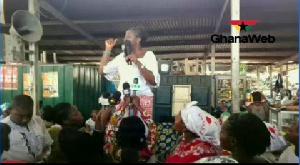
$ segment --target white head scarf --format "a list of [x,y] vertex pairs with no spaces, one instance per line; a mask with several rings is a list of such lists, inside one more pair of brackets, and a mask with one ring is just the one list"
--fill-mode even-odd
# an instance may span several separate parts
[[270,140],[271,140],[271,144],[269,148],[270,151],[277,151],[282,149],[287,145],[285,140],[284,138],[279,131],[276,125],[265,122],[264,122],[269,131],[271,135]]
[[188,104],[187,104],[186,108],[182,109],[181,112],[181,116],[184,123],[187,129],[192,132],[199,136],[202,141],[208,142],[216,146],[220,146],[220,135],[221,127],[219,121],[208,113],[204,111],[196,105],[198,101],[194,101]]

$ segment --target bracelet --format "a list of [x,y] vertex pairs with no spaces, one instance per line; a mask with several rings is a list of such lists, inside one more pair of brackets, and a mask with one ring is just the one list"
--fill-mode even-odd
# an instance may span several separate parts
[[111,55],[111,51],[103,51],[103,56],[105,54],[109,56]]

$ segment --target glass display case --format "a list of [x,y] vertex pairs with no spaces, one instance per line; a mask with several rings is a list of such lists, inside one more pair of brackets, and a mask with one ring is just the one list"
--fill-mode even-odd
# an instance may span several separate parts
[[[232,95],[231,82],[231,76],[216,76],[216,103],[217,103],[222,100],[231,100]],[[240,80],[239,85],[240,93],[239,95],[241,100],[244,99],[245,99],[246,87],[246,76],[240,76]]]
[[272,124],[277,125],[277,126],[280,131],[287,129],[285,128],[290,128],[290,127],[295,125],[298,121],[299,111],[291,111],[281,110],[278,108],[270,108],[270,118],[269,116],[270,121],[268,121]]

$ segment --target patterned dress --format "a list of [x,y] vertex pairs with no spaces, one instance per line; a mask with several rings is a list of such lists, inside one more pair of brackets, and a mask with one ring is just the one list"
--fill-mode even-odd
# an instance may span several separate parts
[[216,148],[212,145],[210,143],[204,142],[199,138],[196,138],[190,142],[186,144],[185,144],[184,140],[182,140],[171,155],[166,159],[165,163],[191,163],[196,161],[202,158],[207,157],[213,156],[217,156],[217,148]]
[[[105,140],[106,144],[103,149],[108,153],[109,153],[112,158],[114,162],[120,162],[120,149],[116,144],[116,133],[118,130],[118,128],[122,119],[129,116],[129,109],[124,109],[121,102],[121,105],[117,106],[117,110],[115,112],[111,117],[110,121],[107,125]],[[144,122],[148,128],[148,135],[147,140],[146,142],[147,146],[145,150],[140,151],[140,161],[146,161],[155,153],[156,135],[156,126],[150,115],[144,110],[140,111],[136,110],[134,115],[140,117]]]

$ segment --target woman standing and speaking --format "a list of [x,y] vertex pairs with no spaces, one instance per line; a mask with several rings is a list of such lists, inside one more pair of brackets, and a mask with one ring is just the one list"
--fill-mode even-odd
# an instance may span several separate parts
[[[136,91],[136,96],[140,98],[141,107],[151,115],[152,115],[153,105],[153,93],[151,88],[159,86],[160,80],[160,76],[158,72],[158,64],[155,56],[152,51],[146,51],[143,47],[145,43],[146,39],[146,33],[140,28],[135,27],[126,31],[124,41],[130,41],[131,45],[131,52],[127,57],[123,52],[117,56],[111,61],[109,63],[111,51],[116,44],[117,39],[109,39],[105,41],[106,47],[100,62],[99,71],[100,74],[105,76],[110,82],[116,75],[120,75],[120,84],[117,91],[121,91],[124,89],[122,87],[125,82],[132,84],[133,80],[137,78],[140,86],[140,90]],[[131,61],[131,65],[128,64],[128,61]],[[121,107],[123,103],[121,101],[120,105]],[[133,93],[133,91],[130,92]]]

